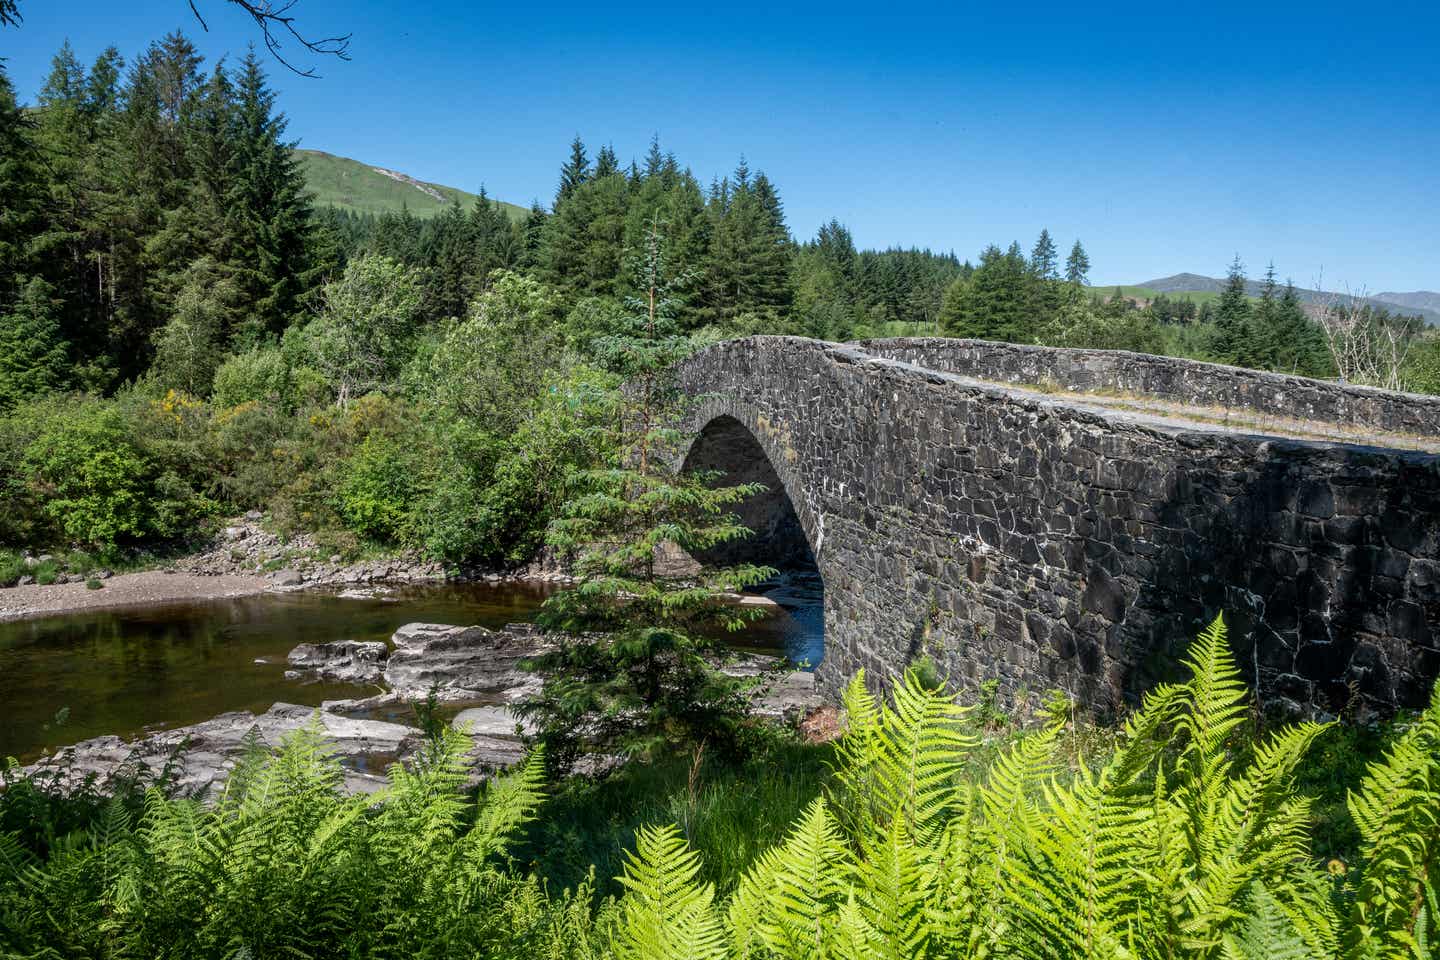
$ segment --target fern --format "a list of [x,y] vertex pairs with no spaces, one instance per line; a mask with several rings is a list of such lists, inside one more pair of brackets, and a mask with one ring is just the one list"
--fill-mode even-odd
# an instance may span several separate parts
[[713,908],[713,887],[695,882],[700,869],[700,855],[688,849],[677,826],[647,827],[637,831],[637,850],[629,856],[620,882],[627,890],[621,906],[623,918],[615,945],[617,954],[625,960],[704,960],[725,956],[726,950],[723,928]]
[[827,919],[841,899],[845,847],[823,799],[816,798],[803,813],[785,842],[762,855],[739,884],[728,909],[728,927],[738,956],[752,956],[752,947],[761,945],[779,955],[792,958],[816,958],[824,956],[828,936]]
[[1366,856],[1354,906],[1348,945],[1354,957],[1418,958],[1434,952],[1436,888],[1440,885],[1440,756],[1440,684],[1436,686],[1427,709],[1390,749],[1384,759],[1371,764],[1360,788],[1350,794],[1348,807],[1366,845]]

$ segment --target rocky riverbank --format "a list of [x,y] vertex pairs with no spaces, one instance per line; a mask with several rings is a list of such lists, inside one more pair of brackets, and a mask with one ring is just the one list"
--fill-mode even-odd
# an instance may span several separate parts
[[[470,737],[469,765],[476,782],[524,756],[521,727],[511,708],[539,690],[539,678],[523,670],[520,663],[548,648],[548,640],[529,624],[512,624],[500,630],[414,622],[396,630],[389,643],[345,641],[296,646],[287,659],[297,676],[375,683],[387,688],[382,694],[362,699],[326,701],[318,709],[279,702],[263,713],[231,712],[194,725],[159,732],[127,742],[113,735],[94,738],[59,750],[22,770],[59,791],[71,791],[90,781],[101,789],[130,776],[150,780],[169,768],[176,791],[204,794],[217,790],[253,742],[271,749],[310,723],[332,744],[344,770],[344,788],[350,792],[373,792],[383,787],[389,764],[409,761],[424,742],[409,703],[425,699],[431,691],[455,713],[452,722]],[[774,661],[752,656],[728,668],[739,675],[767,674],[753,696],[756,715],[793,721],[811,713],[820,704],[812,674],[798,671],[768,672]]]
[[[254,512],[229,520],[210,541],[195,552],[176,559],[156,562],[156,569],[116,575],[106,570],[94,576],[62,573],[53,584],[40,584],[23,577],[21,585],[0,589],[0,621],[126,606],[232,598],[272,591],[287,591],[319,587],[371,588],[385,584],[411,584],[442,581],[531,582],[570,582],[565,566],[548,550],[527,565],[502,570],[482,567],[449,568],[410,552],[346,563],[341,556],[326,553],[308,534],[285,538],[265,528],[261,514]],[[88,579],[95,579],[99,588],[86,585]]]

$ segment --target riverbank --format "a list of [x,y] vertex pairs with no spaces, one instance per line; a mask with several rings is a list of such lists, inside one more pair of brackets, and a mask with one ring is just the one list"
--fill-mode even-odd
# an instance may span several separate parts
[[260,513],[230,519],[202,549],[183,556],[155,560],[155,568],[115,575],[103,574],[98,590],[87,587],[85,575],[68,576],[68,582],[30,583],[0,589],[0,622],[153,604],[209,601],[308,588],[458,582],[569,582],[569,576],[552,556],[543,555],[525,566],[504,570],[481,568],[447,569],[444,565],[413,554],[380,555],[348,561],[337,555],[328,555],[306,534],[285,538],[265,528]]
[[274,579],[258,575],[230,575],[208,576],[148,571],[116,575],[101,581],[100,589],[91,589],[83,582],[43,585],[36,584],[0,589],[0,622],[98,610],[167,603],[226,599],[254,595],[274,588]]
[[[325,737],[344,770],[343,790],[365,794],[383,788],[388,765],[411,760],[426,742],[416,704],[433,697],[443,715],[471,739],[464,765],[475,784],[523,758],[523,724],[512,709],[540,691],[540,678],[524,669],[526,661],[551,648],[551,642],[534,625],[514,623],[497,629],[411,621],[396,629],[388,641],[360,642],[351,640],[297,645],[286,656],[289,677],[309,683],[326,681],[351,683],[356,694],[366,687],[379,693],[325,700],[314,706],[279,701],[262,710],[228,711],[197,722],[127,737],[107,733],[53,749],[20,771],[53,792],[68,793],[89,785],[105,793],[137,776],[146,783],[168,776],[167,788],[188,795],[215,795],[239,760],[257,744],[273,750],[302,728],[313,727]],[[776,657],[750,655],[723,666],[731,675],[752,677],[751,710],[757,717],[796,724],[821,705],[812,672],[781,669]],[[608,766],[615,758],[595,758]]]

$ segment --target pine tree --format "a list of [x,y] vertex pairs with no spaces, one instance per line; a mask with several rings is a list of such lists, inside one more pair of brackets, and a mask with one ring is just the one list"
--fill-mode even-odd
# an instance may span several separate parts
[[1032,249],[1030,260],[1030,268],[1033,274],[1042,280],[1059,280],[1058,255],[1056,247],[1047,229],[1043,229]]
[[942,315],[942,321],[948,331],[958,336],[1023,343],[1033,342],[1036,329],[1036,319],[1033,312],[1032,278],[1017,243],[1004,252],[992,245],[982,252],[980,265],[966,282],[953,288]]
[[584,143],[577,134],[572,142],[570,159],[561,167],[560,183],[555,200],[556,209],[577,189],[590,179],[590,164]]
[[1243,263],[1237,253],[1227,272],[1226,287],[1217,300],[1215,310],[1215,328],[1211,343],[1211,351],[1221,363],[1244,363],[1252,316],[1251,306],[1246,293],[1246,278]]
[[54,297],[54,288],[42,278],[32,277],[21,283],[18,297],[8,310],[0,308],[0,412],[7,411],[44,393],[64,385],[68,377],[68,345],[63,339],[59,317],[60,302]]
[[619,168],[617,156],[612,145],[606,145],[598,152],[592,179],[599,179],[610,176],[619,172]]
[[14,89],[2,64],[0,64],[0,311],[19,293],[17,280],[33,268],[32,243],[44,227],[45,191],[45,173],[42,156],[34,141],[34,130],[16,100]]
[[747,315],[773,324],[793,299],[790,274],[791,241],[778,194],[763,172],[753,178],[747,163],[742,156],[733,177],[712,187],[709,208],[712,234],[711,253],[706,271],[705,314],[710,321],[725,323]]
[[235,93],[236,153],[237,176],[234,191],[234,210],[238,220],[236,262],[241,295],[251,306],[253,317],[250,339],[278,335],[299,313],[300,298],[306,290],[302,278],[307,269],[312,210],[304,176],[293,151],[294,144],[283,139],[288,122],[275,108],[275,98],[253,47],[244,58]]
[[672,428],[684,402],[670,371],[689,348],[676,319],[688,278],[671,274],[662,223],[654,220],[631,266],[632,284],[641,294],[628,300],[624,332],[603,339],[597,346],[607,365],[625,374],[630,385],[613,420],[617,430],[615,462],[581,475],[581,491],[551,528],[547,540],[562,551],[579,553],[574,566],[579,585],[547,601],[540,619],[558,635],[558,648],[532,664],[545,676],[544,693],[519,709],[537,722],[548,760],[562,771],[586,750],[645,756],[702,740],[723,750],[738,747],[746,705],[739,684],[715,668],[723,650],[714,627],[738,628],[754,617],[723,596],[763,580],[772,571],[752,566],[706,569],[697,574],[669,572],[656,563],[660,548],[672,544],[694,554],[749,534],[729,509],[758,490],[755,485],[715,486],[716,476],[694,473],[674,475],[669,468],[682,437]]
[[1085,285],[1088,280],[1088,272],[1091,266],[1090,261],[1079,239],[1074,242],[1071,251],[1067,258],[1065,278],[1067,282],[1077,285]]

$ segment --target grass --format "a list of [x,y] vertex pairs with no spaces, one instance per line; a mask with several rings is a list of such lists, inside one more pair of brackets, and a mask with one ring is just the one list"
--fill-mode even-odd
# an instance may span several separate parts
[[[1128,285],[1114,285],[1112,286],[1095,286],[1085,288],[1087,294],[1108,300],[1112,298],[1118,289],[1126,298],[1142,301],[1151,301],[1161,295],[1160,291],[1145,287]],[[1166,298],[1172,301],[1188,300],[1199,306],[1218,299],[1221,295],[1213,291],[1178,291],[1163,294]],[[1249,297],[1251,301],[1259,298]]]
[[531,866],[555,889],[574,888],[587,877],[593,864],[599,895],[622,892],[613,879],[621,873],[625,852],[634,848],[636,828],[653,823],[677,823],[691,844],[704,854],[704,878],[725,893],[733,888],[752,859],[781,839],[792,821],[829,781],[832,747],[778,741],[747,762],[733,766],[701,753],[680,753],[654,763],[632,763],[602,780],[572,779],[560,785],[542,807],[515,856],[518,862]]
[[[333,206],[359,213],[399,213],[406,208],[417,217],[434,217],[456,201],[467,211],[474,205],[475,195],[463,190],[437,184],[424,184],[441,195],[438,199],[414,185],[402,182],[375,171],[373,167],[359,161],[314,150],[297,150],[296,153],[317,206]],[[528,215],[527,209],[511,204],[501,203],[511,219],[518,222]]]

